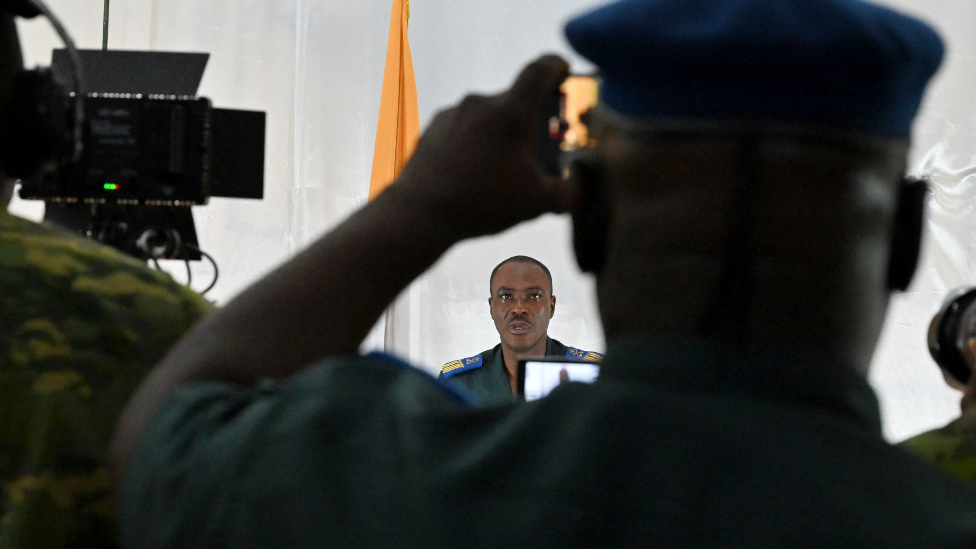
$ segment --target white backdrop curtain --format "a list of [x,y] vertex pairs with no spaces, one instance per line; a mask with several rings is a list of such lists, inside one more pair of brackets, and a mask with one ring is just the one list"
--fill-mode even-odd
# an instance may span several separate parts
[[[194,211],[201,246],[215,257],[221,268],[221,280],[209,296],[223,303],[366,203],[390,12],[389,0],[111,0],[109,48],[211,52],[200,92],[222,107],[261,110],[268,112],[265,200],[216,199]],[[976,4],[970,0],[890,0],[886,3],[920,16],[940,28],[950,53],[916,125],[911,172],[930,174],[936,182],[921,268],[911,291],[894,299],[870,378],[881,400],[887,438],[897,440],[944,422],[958,414],[958,394],[946,388],[925,347],[926,326],[947,289],[976,282]],[[599,351],[605,348],[590,278],[579,273],[571,252],[568,219],[548,215],[497,236],[459,244],[399,298],[393,324],[394,351],[435,373],[445,361],[475,354],[498,343],[487,309],[489,271],[502,259],[519,253],[535,257],[551,267],[558,304],[549,334],[573,346]],[[566,45],[560,28],[569,16],[599,2],[592,0],[412,0],[410,31],[422,123],[469,91],[492,92],[504,88],[526,61],[547,50],[568,55],[578,72],[590,69]],[[103,0],[48,0],[83,48],[100,48]],[[45,22],[23,22],[21,38],[28,64],[49,64],[51,48],[61,47]],[[16,200],[11,211],[34,219],[42,216],[43,206]],[[194,265],[195,286],[212,274],[206,265]],[[370,349],[383,344],[379,326],[364,345]],[[184,279],[179,266],[171,266],[175,278]]]

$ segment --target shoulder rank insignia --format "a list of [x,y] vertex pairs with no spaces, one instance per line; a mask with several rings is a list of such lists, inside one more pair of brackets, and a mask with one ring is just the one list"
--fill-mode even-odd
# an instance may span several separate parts
[[453,361],[443,365],[441,373],[445,379],[454,376],[458,374],[477,369],[483,366],[483,360],[481,354],[470,357]]
[[602,354],[590,351],[569,347],[565,357],[577,360],[590,361],[592,362],[604,359]]

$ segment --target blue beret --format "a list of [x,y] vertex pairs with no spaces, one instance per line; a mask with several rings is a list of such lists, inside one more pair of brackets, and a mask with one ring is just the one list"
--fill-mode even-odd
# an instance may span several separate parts
[[619,113],[636,118],[747,119],[809,124],[861,130],[884,136],[907,137],[926,85],[941,63],[945,48],[938,34],[928,25],[894,11],[858,0],[621,0],[584,14],[568,22],[565,32],[574,49],[597,65],[603,76],[601,102]]

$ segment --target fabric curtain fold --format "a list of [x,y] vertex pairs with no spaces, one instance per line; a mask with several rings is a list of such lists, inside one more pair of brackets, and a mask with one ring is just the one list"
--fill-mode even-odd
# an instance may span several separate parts
[[393,0],[389,36],[374,151],[368,199],[372,200],[390,185],[398,176],[411,155],[420,137],[420,127],[416,83],[408,38],[409,0]]
[[[389,34],[373,158],[368,200],[372,201],[397,179],[415,148],[420,136],[419,110],[414,71],[408,37],[409,15],[409,0],[393,0]],[[391,304],[386,313],[384,328],[384,351],[392,353],[394,349],[395,304]]]

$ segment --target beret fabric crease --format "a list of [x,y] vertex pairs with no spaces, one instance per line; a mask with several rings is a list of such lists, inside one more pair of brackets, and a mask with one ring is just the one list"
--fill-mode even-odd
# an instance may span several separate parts
[[603,78],[601,101],[616,112],[635,118],[737,119],[768,120],[861,130],[882,136],[907,137],[927,84],[941,63],[945,48],[937,32],[921,21],[883,7],[857,0],[623,0],[596,9],[569,21],[564,32],[573,48],[598,66]]

